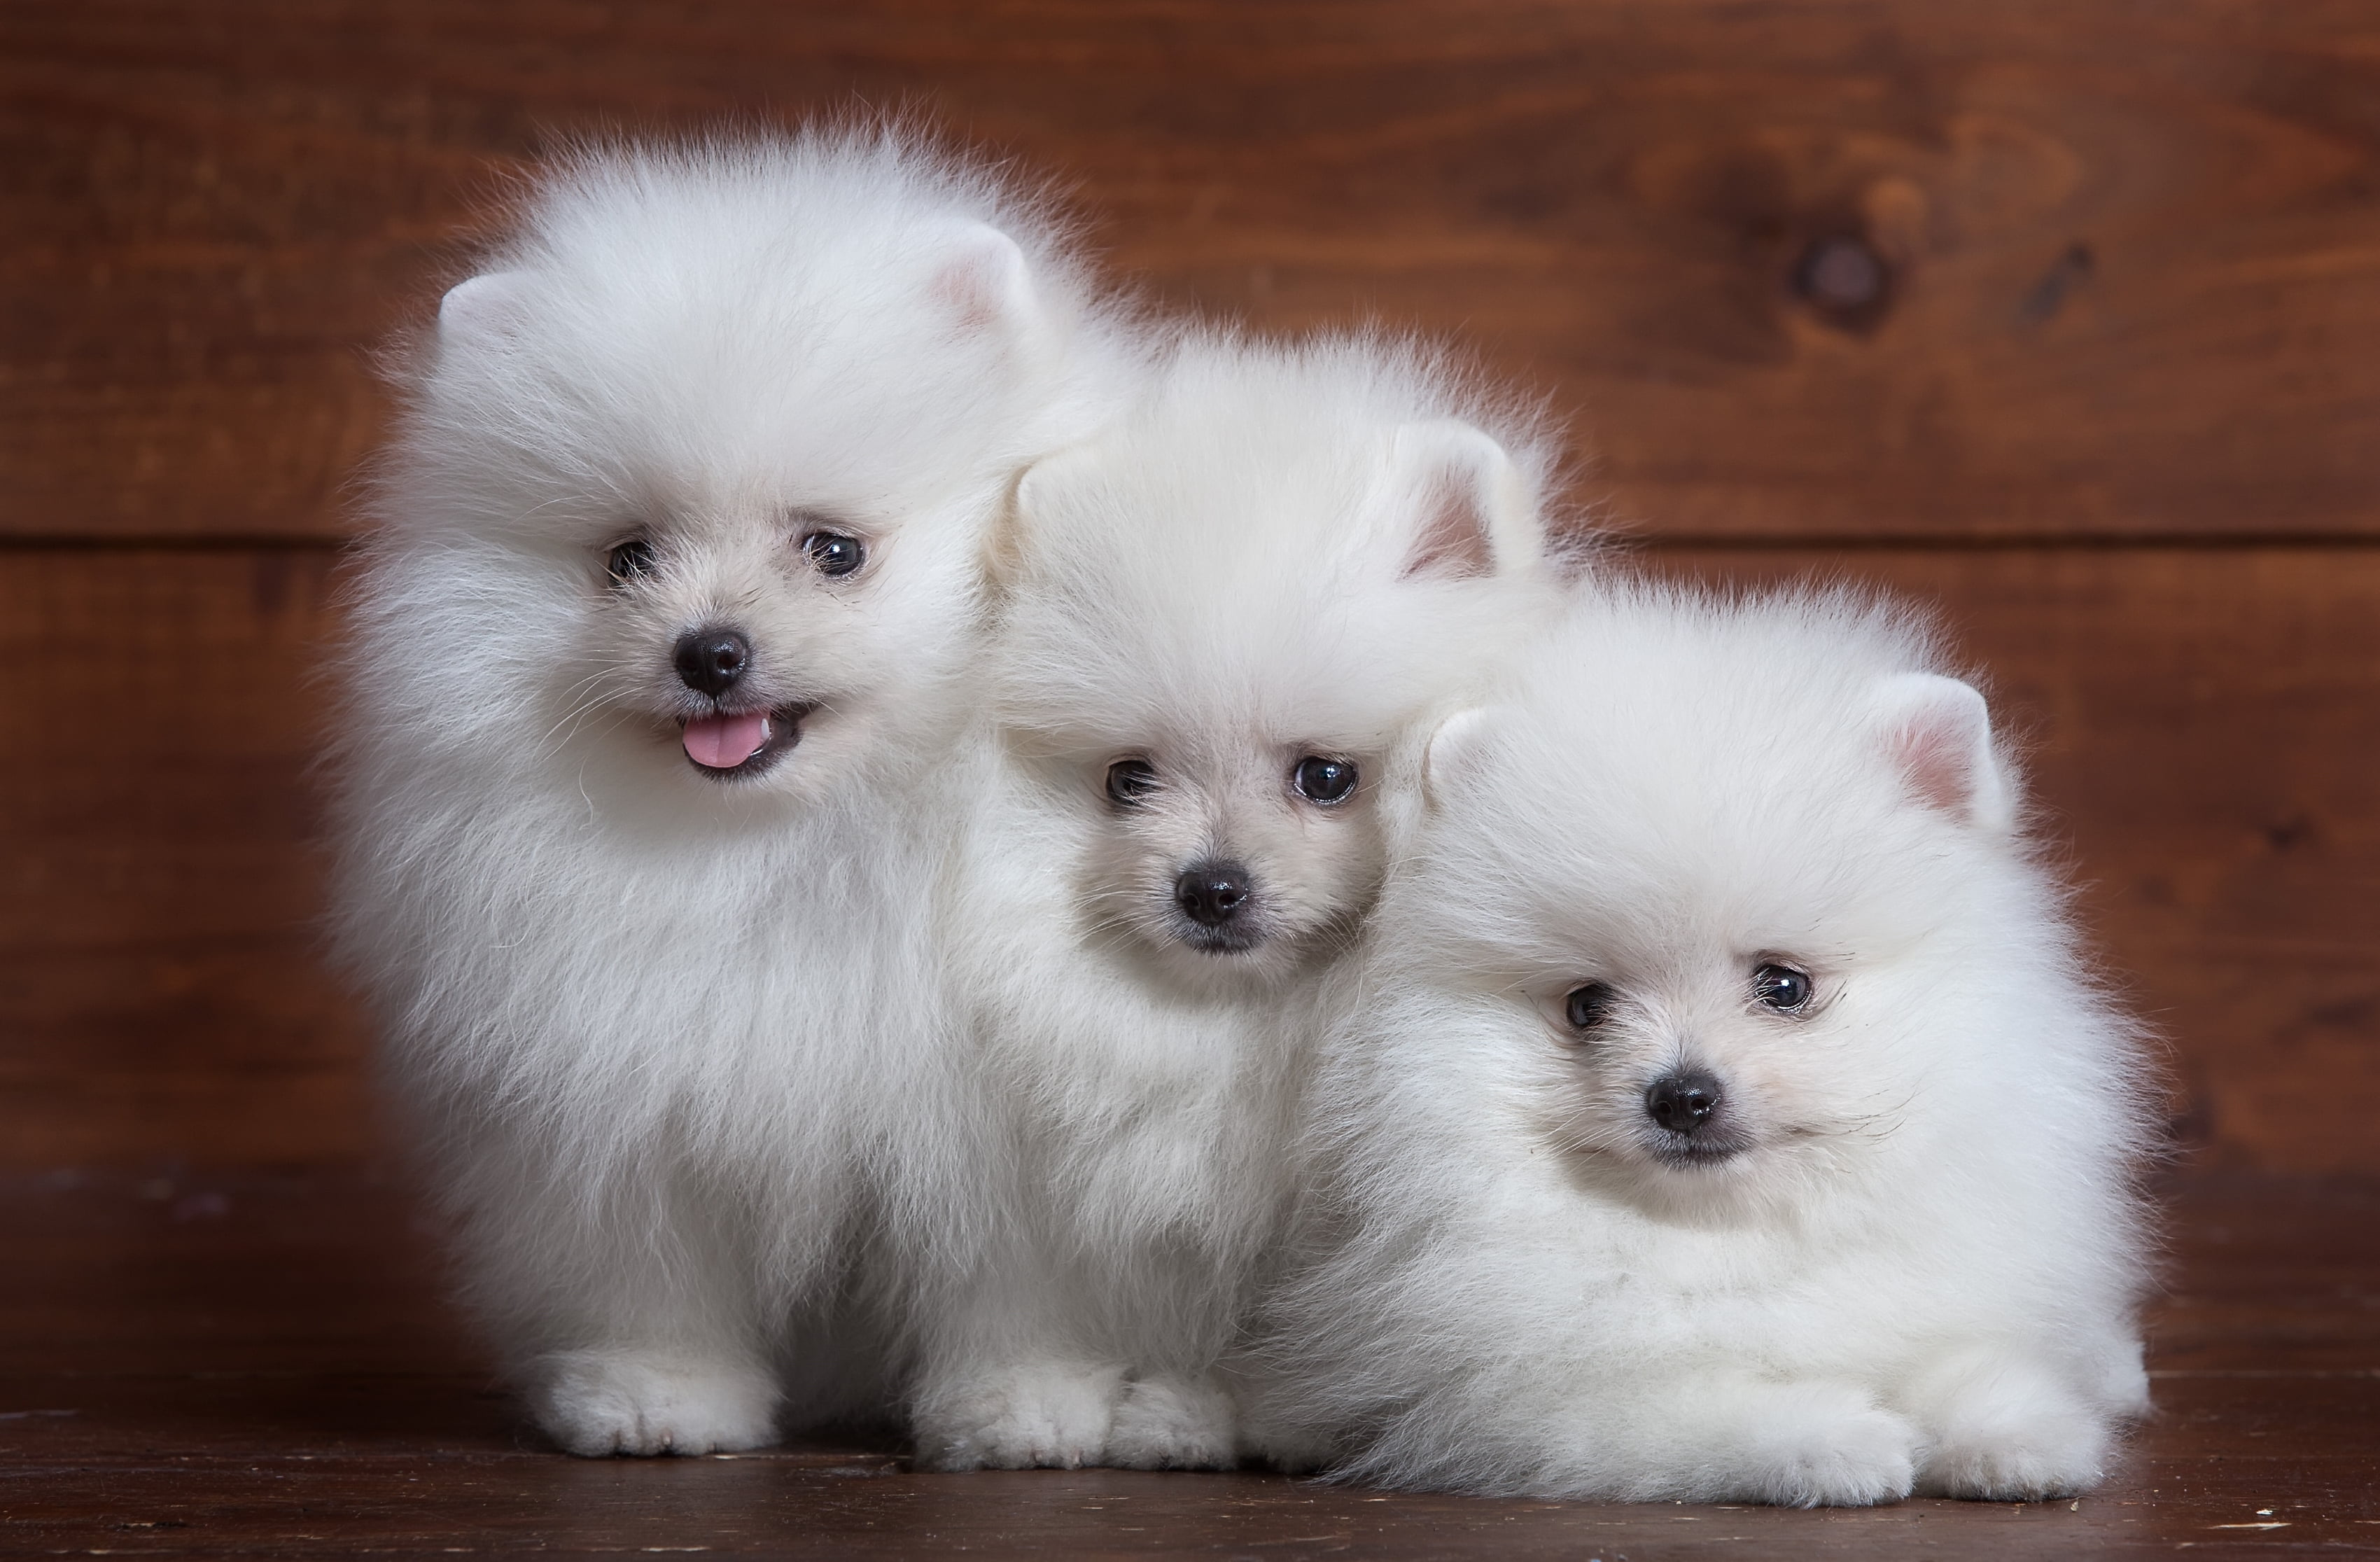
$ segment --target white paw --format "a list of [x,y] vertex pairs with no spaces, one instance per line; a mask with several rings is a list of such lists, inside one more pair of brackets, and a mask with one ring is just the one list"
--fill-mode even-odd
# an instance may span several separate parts
[[540,1359],[531,1370],[528,1397],[530,1409],[540,1428],[565,1451],[583,1457],[671,1454],[694,1455],[756,1448],[775,1441],[773,1420],[779,1393],[771,1376],[748,1366],[662,1352],[584,1350],[554,1353]]
[[1123,1376],[1119,1367],[1038,1361],[986,1374],[927,1396],[917,1414],[915,1428],[921,1467],[946,1471],[983,1469],[1075,1468],[1099,1463],[1108,1442]]
[[1919,1487],[1928,1495],[1985,1500],[2024,1501],[2077,1495],[2100,1483],[2111,1447],[2113,1434],[2104,1420],[2067,1396],[1990,1391],[2002,1385],[1986,1384],[1978,1393],[1946,1405],[1935,1433],[1935,1444],[1919,1475]]
[[1814,1384],[1795,1385],[1779,1394],[1766,1410],[1759,1427],[1754,1485],[1760,1500],[1793,1507],[1864,1506],[1899,1500],[1912,1492],[1922,1440],[1914,1424],[1846,1387]]
[[1238,1463],[1232,1403],[1227,1393],[1208,1383],[1160,1375],[1128,1384],[1117,1402],[1103,1459],[1104,1464],[1133,1469],[1233,1469]]

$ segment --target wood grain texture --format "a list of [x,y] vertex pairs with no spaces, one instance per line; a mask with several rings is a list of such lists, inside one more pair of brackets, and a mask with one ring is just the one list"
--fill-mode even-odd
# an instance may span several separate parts
[[0,556],[0,815],[10,822],[0,905],[0,1160],[21,1166],[176,1155],[261,1165],[356,1155],[370,1138],[361,1028],[318,958],[318,806],[310,771],[327,723],[322,660],[330,632],[329,554],[307,549],[176,554],[16,554]]
[[[1164,296],[1285,326],[1378,316],[1462,336],[1577,419],[1610,509],[1668,535],[2380,535],[2380,17],[2351,0],[1954,6],[1920,0],[887,0],[861,6],[722,0],[699,6],[478,0],[30,0],[0,11],[0,222],[12,238],[0,273],[0,528],[21,535],[337,534],[342,480],[373,444],[383,410],[367,354],[463,269],[463,240],[511,169],[570,134],[781,119],[857,102],[902,104],[1065,185],[1120,272]],[[1795,286],[1828,240],[1854,241],[1881,270],[1866,303],[1817,308]]]
[[[363,1023],[318,958],[318,810],[309,771],[331,716],[320,669],[336,624],[328,555],[297,550],[17,552],[0,582],[0,804],[17,827],[0,912],[0,1166],[128,1164],[161,1156],[250,1166],[355,1157],[373,1146]],[[1849,575],[1937,603],[2025,742],[2052,837],[2070,843],[2086,918],[2136,1003],[2171,1041],[2185,1138],[2243,1164],[2294,1169],[2380,1168],[2380,800],[2368,757],[2380,750],[2380,552],[2363,549],[2180,550],[1649,552],[1644,566],[1739,580]]]
[[2179,1544],[2219,1558],[2380,1550],[2380,1318],[2368,1304],[2380,1275],[2380,1183],[2198,1176],[2173,1189],[2177,1286],[2151,1320],[2153,1387],[2159,1408],[2107,1487],[2077,1502],[2013,1506],[1919,1501],[1864,1511],[1484,1501],[1314,1486],[1272,1476],[1058,1471],[941,1476],[911,1473],[896,1440],[848,1435],[735,1458],[581,1461],[547,1451],[520,1425],[441,1307],[404,1201],[386,1186],[322,1174],[306,1178],[0,1179],[0,1238],[16,1259],[0,1282],[0,1543],[11,1552],[272,1556],[534,1550],[552,1555],[693,1550],[766,1555],[1201,1556],[1670,1559],[1761,1556],[2019,1558],[2168,1556]]

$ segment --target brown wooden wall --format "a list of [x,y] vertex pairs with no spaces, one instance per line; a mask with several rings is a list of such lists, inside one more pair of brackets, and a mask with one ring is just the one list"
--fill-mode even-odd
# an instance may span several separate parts
[[2380,1167],[2380,7],[2348,1],[1658,0],[21,0],[0,13],[0,1165],[339,1161],[373,1147],[362,1026],[316,958],[315,753],[346,482],[384,413],[369,354],[395,325],[424,316],[507,171],[571,132],[783,119],[854,102],[906,104],[1064,181],[1114,266],[1163,299],[1285,327],[1376,315],[1454,335],[1575,415],[1588,497],[1643,538],[1656,566],[1738,576],[1847,572],[1937,600],[1994,677],[2087,887],[2083,905],[2139,1002],[2171,1038],[2188,1134],[2214,1156],[2287,1168]]

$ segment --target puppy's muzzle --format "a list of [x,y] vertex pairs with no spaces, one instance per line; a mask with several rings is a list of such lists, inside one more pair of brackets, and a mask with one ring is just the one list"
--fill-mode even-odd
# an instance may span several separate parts
[[1730,1157],[1745,1147],[1745,1141],[1727,1105],[1722,1081],[1705,1068],[1682,1068],[1657,1079],[1645,1090],[1644,1111],[1659,1131],[1655,1135],[1654,1153],[1663,1160],[1680,1165],[1713,1162]]
[[1187,924],[1180,930],[1183,940],[1196,948],[1214,953],[1243,952],[1261,941],[1262,933],[1256,925],[1254,880],[1244,863],[1223,860],[1208,860],[1192,865],[1179,875],[1173,887],[1173,902]]
[[717,779],[747,778],[767,771],[802,738],[802,722],[816,707],[808,702],[794,702],[756,708],[741,708],[733,697],[751,666],[753,656],[749,640],[738,628],[713,623],[686,632],[672,646],[672,665],[683,685],[709,701],[711,710],[681,721],[681,740],[688,759],[700,773]]

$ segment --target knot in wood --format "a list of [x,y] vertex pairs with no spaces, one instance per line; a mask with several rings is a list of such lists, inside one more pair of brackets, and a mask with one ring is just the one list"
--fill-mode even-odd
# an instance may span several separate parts
[[1805,249],[1795,271],[1795,289],[1815,306],[1832,313],[1849,314],[1868,311],[1883,299],[1888,277],[1886,262],[1864,238],[1853,236],[1832,236],[1816,239]]

